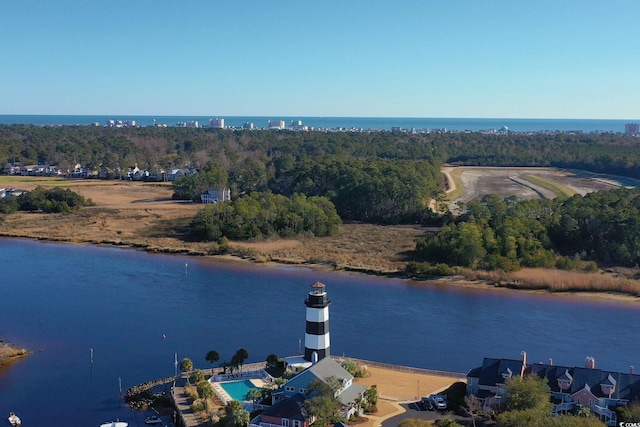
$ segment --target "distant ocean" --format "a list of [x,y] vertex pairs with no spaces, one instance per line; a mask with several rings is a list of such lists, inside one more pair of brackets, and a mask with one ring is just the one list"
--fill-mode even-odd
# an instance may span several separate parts
[[0,124],[66,125],[90,125],[96,123],[103,126],[108,120],[135,120],[137,126],[151,126],[155,123],[173,126],[180,122],[197,121],[200,126],[207,126],[210,118],[224,118],[226,126],[241,127],[247,122],[253,123],[256,128],[266,128],[268,120],[284,120],[287,127],[294,121],[302,121],[302,124],[312,128],[333,129],[390,130],[394,128],[424,130],[435,130],[474,131],[497,130],[506,127],[511,131],[526,132],[556,131],[567,132],[571,131],[624,133],[625,123],[639,123],[639,119],[617,120],[593,119],[553,119],[473,118],[389,118],[367,117],[318,117],[262,116],[170,116],[106,115],[0,115]]

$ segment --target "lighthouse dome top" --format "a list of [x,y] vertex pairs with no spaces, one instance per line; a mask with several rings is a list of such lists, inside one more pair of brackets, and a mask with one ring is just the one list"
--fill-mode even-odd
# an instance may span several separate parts
[[311,285],[312,289],[311,294],[321,294],[325,292],[325,285],[322,283],[318,281],[317,281]]

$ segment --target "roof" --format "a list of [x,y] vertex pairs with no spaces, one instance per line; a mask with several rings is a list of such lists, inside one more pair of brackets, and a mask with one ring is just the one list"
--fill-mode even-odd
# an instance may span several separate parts
[[338,363],[330,357],[325,357],[307,369],[310,372],[318,378],[324,380],[330,377],[335,377],[341,380],[351,381],[354,377],[347,371]]
[[[581,367],[572,367],[542,364],[533,364],[526,367],[525,374],[535,374],[542,378],[546,378],[549,386],[552,392],[562,392],[572,394],[584,389],[589,389],[597,397],[609,397],[609,395],[604,393],[602,389],[602,385],[615,387],[611,395],[611,399],[616,399],[632,401],[640,398],[640,375],[636,374],[610,371],[606,371],[601,369]],[[558,380],[570,381],[569,389],[560,389]]]
[[291,419],[303,421],[308,418],[308,413],[304,404],[306,399],[304,395],[298,393],[291,397],[283,400],[264,410],[261,415],[287,419]]
[[337,397],[340,402],[344,405],[348,405],[356,399],[360,397],[367,389],[367,387],[362,385],[355,384],[351,384],[351,386],[346,389],[341,393]]
[[[478,377],[479,379],[478,385],[494,386],[497,384],[504,384],[506,375],[511,376],[519,376],[523,368],[523,361],[519,359],[504,359],[484,358]],[[477,368],[469,372],[475,371],[473,372],[476,373]]]

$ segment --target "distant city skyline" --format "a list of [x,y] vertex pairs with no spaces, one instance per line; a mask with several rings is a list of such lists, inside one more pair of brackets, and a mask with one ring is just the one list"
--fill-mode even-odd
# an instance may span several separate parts
[[0,17],[0,38],[3,42],[3,65],[0,70],[0,114],[223,116],[438,117],[513,118],[640,119],[640,57],[638,53],[640,2],[629,0],[598,1],[586,0],[515,2],[509,0],[440,2],[433,0],[406,0],[395,4],[358,0],[309,3],[289,0],[274,2],[247,0],[243,2],[208,1],[191,4],[161,0],[145,2],[112,1],[107,5],[74,0],[41,3],[34,0],[5,0]]

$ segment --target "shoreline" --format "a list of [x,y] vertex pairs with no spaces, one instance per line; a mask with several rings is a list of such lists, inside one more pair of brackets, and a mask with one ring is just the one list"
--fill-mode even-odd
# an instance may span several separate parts
[[0,339],[0,367],[13,362],[13,361],[21,359],[25,357],[30,353],[27,349],[19,347],[13,344]]
[[484,279],[468,279],[462,275],[428,278],[415,277],[398,270],[385,270],[368,267],[342,266],[333,265],[326,263],[316,263],[301,259],[291,259],[272,257],[267,258],[237,254],[231,254],[213,255],[208,253],[187,248],[176,248],[160,247],[149,244],[139,244],[123,242],[111,242],[106,240],[80,239],[37,237],[26,234],[8,234],[0,231],[0,238],[10,238],[34,240],[45,243],[54,243],[103,246],[180,256],[199,257],[206,260],[258,264],[270,267],[277,267],[281,266],[306,268],[319,271],[340,272],[385,278],[407,280],[417,285],[436,286],[451,286],[462,289],[503,292],[507,291],[566,298],[579,298],[593,300],[605,300],[632,303],[640,302],[640,297],[629,293],[617,292],[609,290],[598,291],[592,290],[554,290],[549,288],[518,286],[507,283],[501,283]]

